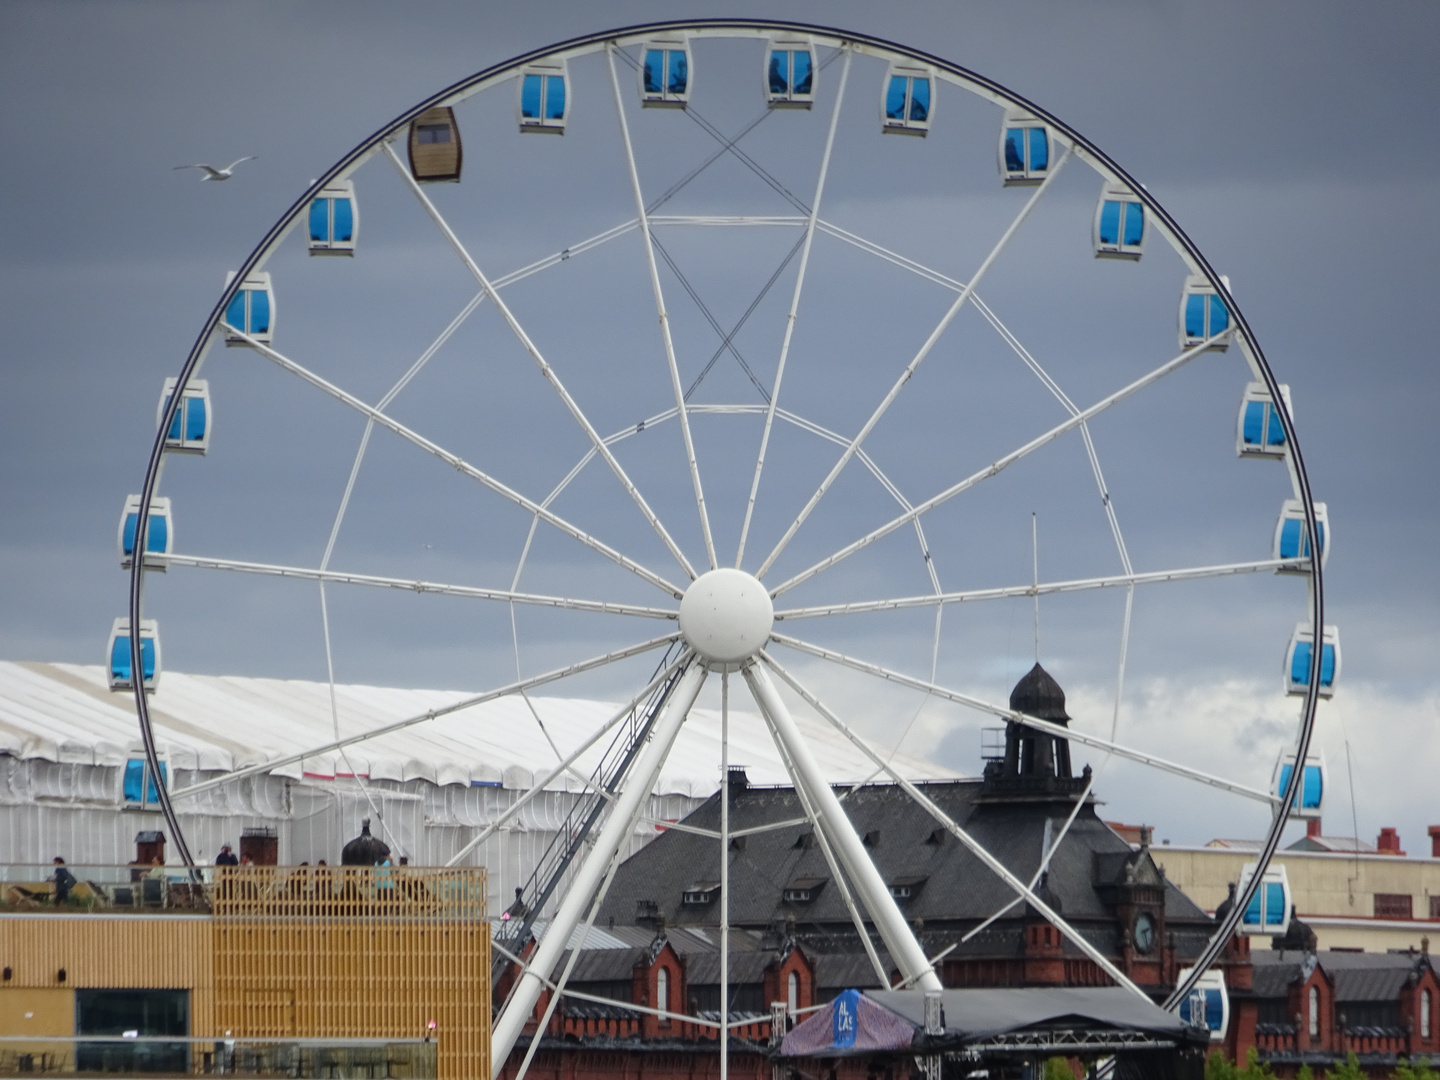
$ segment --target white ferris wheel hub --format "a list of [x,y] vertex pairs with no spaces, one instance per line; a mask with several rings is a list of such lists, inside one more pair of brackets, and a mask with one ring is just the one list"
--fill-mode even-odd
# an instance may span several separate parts
[[770,635],[774,619],[772,600],[764,586],[754,576],[736,569],[722,568],[707,572],[690,584],[680,604],[678,619],[681,632],[687,642],[704,659],[714,663],[733,664],[750,658],[764,645]]

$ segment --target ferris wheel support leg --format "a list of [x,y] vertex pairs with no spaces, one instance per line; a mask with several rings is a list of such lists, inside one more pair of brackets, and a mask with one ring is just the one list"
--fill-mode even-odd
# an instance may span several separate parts
[[744,676],[756,700],[770,721],[773,730],[793,768],[795,782],[803,788],[810,804],[814,807],[838,857],[905,980],[925,991],[942,989],[941,983],[839,802],[765,669],[753,661],[744,668]]
[[544,987],[543,978],[548,976],[562,955],[592,896],[605,876],[613,855],[627,840],[640,803],[647,799],[685,718],[695,702],[707,672],[703,665],[694,661],[682,675],[652,735],[650,743],[623,788],[597,840],[579,868],[559,908],[515,990],[494,1023],[491,1045],[491,1080],[499,1076]]

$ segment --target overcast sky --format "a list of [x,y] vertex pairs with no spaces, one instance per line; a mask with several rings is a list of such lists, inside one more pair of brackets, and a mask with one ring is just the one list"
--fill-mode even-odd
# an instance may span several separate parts
[[[1429,852],[1423,828],[1440,821],[1440,583],[1434,314],[1440,242],[1440,12],[1430,3],[911,3],[765,4],[763,14],[865,31],[950,58],[1043,105],[1098,144],[1156,194],[1231,284],[1279,379],[1291,385],[1312,487],[1329,508],[1336,545],[1327,572],[1327,618],[1343,635],[1343,686],[1322,709],[1318,739],[1332,768],[1326,832],[1351,833],[1347,740],[1361,837],[1396,824],[1410,853]],[[140,487],[161,379],[178,370],[223,281],[310,180],[380,125],[450,82],[524,51],[582,33],[670,16],[753,13],[738,3],[637,3],[528,5],[344,3],[151,4],[113,1],[0,5],[0,424],[0,657],[95,664],[126,595],[114,535],[123,497]],[[1280,655],[1304,604],[1301,584],[1267,577],[1141,595],[1121,727],[1127,740],[1263,787],[1297,708],[1280,694]],[[243,351],[215,349],[205,371],[216,392],[217,450],[166,469],[183,552],[316,565],[364,424]],[[1285,487],[1281,468],[1233,458],[1233,418],[1246,375],[1234,350],[1178,377],[1095,434],[1138,570],[1262,558]],[[362,251],[353,261],[306,259],[296,237],[276,258],[277,346],[373,402],[474,293],[473,283],[383,159],[358,173]],[[1090,260],[1086,239],[1098,181],[1077,163],[1056,184],[980,291],[1082,406],[1170,356],[1181,269],[1159,243],[1137,267]],[[572,68],[573,120],[564,140],[519,139],[507,87],[462,106],[467,183],[429,191],[493,277],[625,220],[634,213],[604,60],[592,56]],[[880,138],[875,113],[882,68],[855,62],[823,216],[964,279],[1024,201],[994,177],[995,109],[947,88],[927,141]],[[377,436],[334,560],[341,569],[507,587],[528,524],[411,447]],[[638,235],[515,290],[515,309],[607,434],[663,408],[669,392]],[[397,403],[397,415],[539,498],[587,445],[496,316],[484,310]],[[848,436],[950,302],[944,291],[821,240],[796,335],[797,402]],[[1027,582],[1031,509],[1040,512],[1041,579],[1116,573],[1115,555],[1078,439],[933,523],[935,561],[949,589]],[[985,361],[956,397],[920,379],[870,445],[916,500],[1064,418],[974,313],[965,313],[935,356]],[[153,591],[169,668],[201,673],[324,678],[315,587],[175,570]],[[364,595],[332,599],[339,679],[480,690],[513,676],[509,615],[445,599]],[[868,730],[892,739],[911,722],[905,749],[973,772],[982,720],[785,654]],[[1071,712],[1088,731],[1109,730],[1119,625],[1116,595],[1046,606],[1042,658],[1071,693]],[[681,229],[667,244],[722,323],[737,319],[800,234]],[[1033,659],[1030,608],[1024,602],[948,614],[939,671],[960,688],[997,701]],[[1178,843],[1261,832],[1255,807],[1186,793],[1113,763],[1100,790],[1108,816],[1151,822]],[[744,144],[807,203],[841,65],[830,65],[814,112],[768,119]],[[673,580],[680,571],[602,466],[593,465],[560,508]],[[695,123],[634,107],[634,72],[621,65],[627,112],[650,193],[682,176],[717,146]],[[696,55],[696,106],[728,133],[755,119],[760,52],[732,46]],[[522,669],[530,673],[645,637],[665,624],[547,622],[521,613]],[[794,632],[924,677],[930,670],[929,616]],[[664,595],[541,535],[529,587],[652,604]],[[695,426],[720,546],[733,552],[758,426],[739,445]],[[704,558],[674,426],[623,446],[627,469],[692,515],[673,527],[692,562]],[[791,439],[761,504],[753,570],[836,452]],[[874,486],[847,479],[775,572],[788,575],[855,537],[840,508],[868,528],[885,516]],[[675,198],[674,213],[796,211],[729,157]],[[769,385],[793,282],[793,261],[736,343]],[[889,579],[881,556],[836,574],[835,592],[795,590],[795,603],[927,589],[918,561]],[[661,269],[687,383],[718,344],[674,276]],[[697,401],[759,401],[734,359],[721,357]],[[643,385],[590,374],[633,351],[656,377]],[[224,185],[172,166],[258,155]],[[615,697],[641,670],[572,690]]]

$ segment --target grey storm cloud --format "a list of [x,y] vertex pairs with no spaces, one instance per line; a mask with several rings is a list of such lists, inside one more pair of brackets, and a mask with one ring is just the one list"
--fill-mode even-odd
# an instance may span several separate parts
[[[924,49],[987,75],[1047,108],[1102,147],[1160,199],[1232,285],[1278,377],[1291,385],[1311,482],[1330,511],[1336,548],[1327,570],[1327,617],[1344,635],[1344,686],[1320,716],[1327,754],[1355,753],[1360,832],[1395,823],[1416,840],[1438,809],[1413,795],[1433,777],[1440,619],[1437,373],[1433,359],[1440,160],[1432,108],[1440,93],[1440,12],[1428,3],[907,4],[770,4],[766,15],[846,27]],[[126,594],[113,539],[122,503],[142,480],[161,379],[176,372],[231,270],[314,177],[379,126],[444,85],[523,51],[581,33],[665,17],[747,14],[743,4],[647,3],[520,5],[14,3],[0,15],[0,657],[94,664]],[[304,565],[319,563],[364,423],[243,350],[214,349],[204,371],[216,390],[216,452],[166,467],[181,551]],[[1203,767],[1264,785],[1295,711],[1280,694],[1280,657],[1302,607],[1298,582],[1265,578],[1137,593],[1124,722]],[[275,258],[278,346],[373,403],[477,290],[392,169],[379,159],[360,173],[361,254],[311,267],[295,239]],[[1282,490],[1278,471],[1201,451],[1231,437],[1243,372],[1234,354],[1190,369],[1095,426],[1095,439],[1139,570],[1263,557]],[[1071,164],[979,290],[1081,405],[1168,357],[1110,347],[1115,325],[1173,348],[1179,264],[1156,244],[1141,266],[1096,267],[1087,246],[1097,178]],[[463,105],[467,182],[428,192],[496,275],[634,215],[603,59],[576,61],[574,122],[563,140],[516,140],[508,88]],[[973,271],[1021,203],[995,181],[995,112],[954,92],[941,99],[924,169],[914,141],[876,138],[879,70],[856,61],[825,215],[957,277]],[[339,679],[475,689],[635,639],[626,622],[517,613],[518,662],[507,607],[331,588]],[[530,520],[383,431],[374,436],[332,564],[359,572],[508,587]],[[495,313],[482,307],[396,402],[393,415],[541,498],[589,447]],[[795,403],[849,435],[954,295],[821,236],[797,327]],[[920,496],[1064,418],[988,326],[966,311],[868,447]],[[1028,583],[1031,509],[1038,509],[1043,580],[1119,572],[1088,467],[1074,437],[925,520],[947,588]],[[568,261],[568,291],[537,275],[505,294],[606,435],[673,404],[666,380],[618,381],[594,358],[662,355],[637,236]],[[315,587],[174,569],[150,591],[177,671],[324,678]],[[786,266],[732,345],[768,387],[795,272],[793,229],[744,236],[715,229],[663,234],[666,251],[727,330],[777,267]],[[1122,594],[1044,601],[1045,659],[1100,731],[1109,727]],[[936,673],[996,701],[1034,659],[1029,600],[947,608]],[[870,732],[974,770],[983,718],[876,690],[864,677],[797,660],[796,670],[832,683]],[[1167,809],[1165,785],[1115,766],[1112,811],[1188,840],[1261,828],[1253,813],[1203,799]],[[928,678],[933,611],[781,627]],[[534,537],[529,587],[643,604],[662,595],[543,528]],[[598,462],[555,505],[675,579],[680,569]],[[930,588],[907,529],[777,606]],[[761,125],[742,144],[808,202],[839,65],[830,65],[814,115]],[[775,572],[791,574],[850,539],[843,512],[875,525],[895,507],[853,464]],[[737,440],[695,423],[721,547],[734,552],[759,419]],[[764,490],[755,545],[767,551],[837,451],[786,428],[774,451],[793,471]],[[716,149],[713,137],[677,116],[636,113],[636,150],[656,191]],[[709,213],[743,190],[757,214],[795,214],[794,205],[727,156],[674,197],[674,213]],[[674,424],[615,444],[642,489],[690,499]],[[662,276],[687,383],[721,345],[713,327],[663,260]],[[715,85],[723,70],[759,71],[754,43],[696,69],[716,126],[733,134],[753,118],[759,97]],[[762,401],[733,355],[722,352],[696,401]],[[174,165],[258,155],[225,184],[200,184]],[[690,559],[704,558],[696,521],[673,526]],[[636,669],[574,691],[619,696]]]

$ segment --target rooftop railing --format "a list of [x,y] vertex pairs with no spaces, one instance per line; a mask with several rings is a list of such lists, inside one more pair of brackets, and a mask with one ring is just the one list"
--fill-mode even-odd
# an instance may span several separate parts
[[139,1036],[131,1034],[82,1037],[0,1037],[0,1077],[71,1076],[90,1073],[135,1077],[217,1075],[304,1080],[311,1078],[406,1078],[424,1080],[436,1077],[437,1043],[427,1039],[244,1039]]
[[369,917],[391,915],[468,921],[486,918],[486,882],[484,869],[471,867],[442,868],[401,866],[259,866],[201,867],[194,879],[183,866],[67,864],[59,881],[53,864],[0,864],[0,913],[113,914],[212,914],[218,917]]

